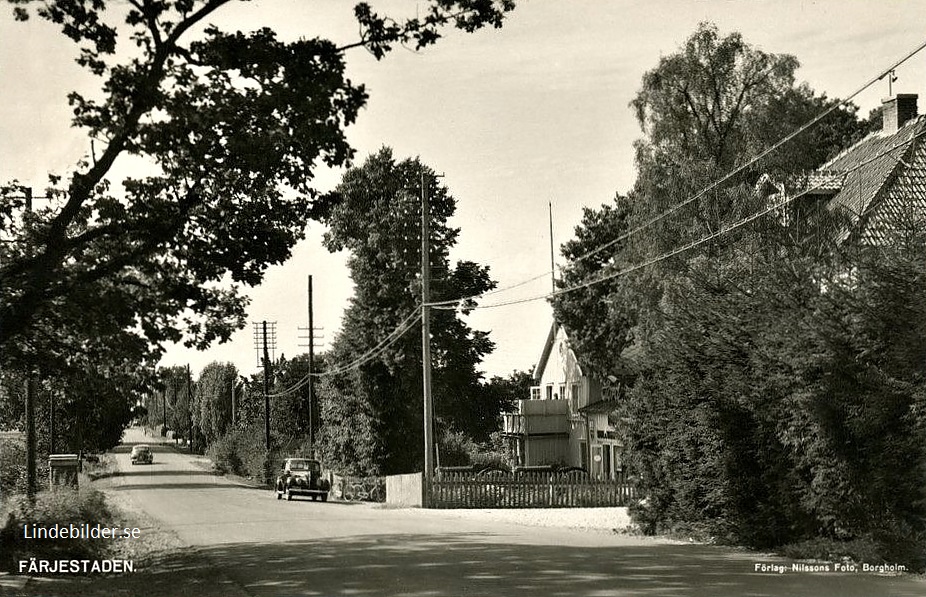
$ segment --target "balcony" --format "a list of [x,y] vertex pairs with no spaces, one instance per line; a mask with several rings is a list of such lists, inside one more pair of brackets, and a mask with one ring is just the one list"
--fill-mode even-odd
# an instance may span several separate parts
[[507,434],[522,435],[569,433],[569,406],[567,400],[518,400],[518,411],[511,413],[503,413],[503,432]]

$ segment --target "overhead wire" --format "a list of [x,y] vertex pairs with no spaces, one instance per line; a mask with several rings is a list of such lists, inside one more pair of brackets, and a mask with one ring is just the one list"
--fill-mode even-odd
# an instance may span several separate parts
[[421,310],[419,306],[410,313],[382,340],[355,359],[328,371],[307,374],[294,384],[286,389],[272,394],[268,394],[268,398],[282,397],[293,393],[306,386],[311,377],[324,377],[343,373],[355,369],[379,356],[400,338],[421,319]]
[[741,165],[735,168],[719,179],[711,183],[700,191],[681,202],[671,207],[627,232],[576,258],[572,261],[582,261],[621,241],[639,233],[655,223],[697,200],[724,183],[734,176],[741,173],[803,133],[832,113],[850,102],[869,87],[882,79],[898,67],[921,51],[926,48],[926,40],[898,61],[869,80],[845,98],[841,100],[771,146]]
[[[850,102],[869,87],[889,74],[908,60],[926,48],[926,40],[900,59],[870,79],[849,95],[747,161],[692,195],[617,237],[573,259],[573,263],[582,261],[610,247],[639,233],[702,197],[779,149],[837,110]],[[475,309],[495,308],[548,299],[604,282],[655,264],[718,238],[794,201],[801,194],[796,194],[708,235],[642,262],[576,285],[535,296],[492,304],[471,306]],[[407,316],[389,335],[361,356],[342,366],[325,372],[308,374],[291,387],[267,397],[281,397],[297,391],[306,385],[311,377],[319,377],[338,374],[355,369],[378,356],[394,343],[422,318],[419,307]],[[546,272],[508,286],[465,297],[426,303],[431,307],[438,309],[456,309],[460,303],[493,295],[522,286],[548,275],[550,271]],[[847,173],[906,144],[905,142],[887,150],[847,171]]]
[[[832,113],[850,102],[869,87],[882,79],[911,58],[926,48],[926,41],[923,42],[889,67],[870,79],[848,96],[824,111],[749,160],[708,185],[693,195],[645,221],[641,224],[611,240],[606,242],[583,254],[572,259],[572,263],[583,261],[620,242],[640,233],[659,221],[673,214],[684,207],[698,200],[708,193],[755,164],[820,122]],[[491,293],[484,293],[461,298],[429,303],[434,307],[458,304],[462,301],[480,299]],[[493,294],[524,285],[551,273],[547,271],[532,278],[510,286],[492,291]],[[528,299],[513,301],[509,304],[516,304],[536,299]]]
[[[802,196],[821,187],[825,183],[821,181],[814,186],[791,195],[779,202],[769,206],[734,223],[723,227],[717,231],[681,246],[653,257],[644,261],[587,281],[540,295],[492,304],[476,305],[473,309],[482,309],[495,308],[554,298],[559,296],[595,285],[615,278],[620,277],[678,255],[729,233],[773,211],[780,209]],[[844,177],[858,169],[899,149],[904,149],[912,142],[926,134],[925,130],[902,142],[895,144],[862,162],[844,171]],[[456,308],[442,303],[428,304],[437,309],[451,309]]]

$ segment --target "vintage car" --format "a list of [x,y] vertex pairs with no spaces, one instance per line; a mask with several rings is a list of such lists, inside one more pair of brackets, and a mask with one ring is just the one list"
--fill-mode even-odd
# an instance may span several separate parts
[[284,495],[291,501],[294,495],[308,495],[314,500],[320,499],[326,502],[330,488],[330,482],[322,476],[321,464],[316,460],[301,458],[289,458],[283,463],[281,473],[276,482],[276,497],[281,500]]
[[153,455],[149,445],[135,445],[132,449],[130,458],[132,464],[144,463],[153,464]]

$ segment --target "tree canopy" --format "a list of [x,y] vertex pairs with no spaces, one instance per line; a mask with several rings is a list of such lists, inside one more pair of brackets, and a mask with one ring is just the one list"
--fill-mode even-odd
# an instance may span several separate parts
[[[479,295],[495,286],[486,267],[464,259],[452,265],[449,256],[460,231],[448,224],[457,203],[446,188],[439,184],[432,170],[416,159],[397,161],[386,147],[346,173],[336,191],[337,203],[325,220],[330,228],[324,239],[329,250],[350,250],[348,265],[356,288],[329,356],[331,369],[363,357],[410,317],[420,305],[421,206],[420,195],[422,181],[427,187],[430,211],[430,258],[433,275],[431,294],[433,302]],[[327,379],[320,387],[322,418],[321,440],[330,457],[345,469],[372,472],[409,472],[421,458],[422,415],[421,346],[420,324],[415,326],[359,367]],[[494,348],[487,333],[472,329],[460,318],[476,304],[469,298],[456,308],[432,310],[431,319],[434,409],[440,424],[470,433],[486,434],[495,428],[485,429],[478,362]]]
[[[817,93],[806,84],[796,84],[797,59],[791,55],[767,53],[748,44],[738,32],[722,36],[714,24],[702,23],[677,51],[660,59],[656,67],[646,72],[632,105],[644,136],[635,143],[637,177],[631,190],[598,209],[586,209],[574,237],[562,247],[567,263],[559,284],[564,289],[637,265],[712,234],[765,206],[753,189],[761,174],[786,175],[816,168],[867,132],[869,124],[856,116],[857,108]],[[663,280],[686,269],[689,260],[703,254],[716,256],[727,249],[721,243],[705,243],[649,267],[562,295],[553,302],[558,318],[570,330],[570,338],[591,369],[604,376],[620,366],[620,352],[636,339],[658,327]],[[833,110],[808,132],[800,134],[750,165],[751,160],[827,110]],[[752,236],[761,222],[726,236],[730,239]]]
[[[345,77],[344,53],[351,48],[364,48],[380,59],[399,43],[419,49],[437,42],[445,25],[469,31],[499,25],[514,3],[510,0],[433,0],[420,17],[399,21],[377,13],[365,2],[353,8],[361,30],[358,41],[342,46],[321,38],[282,41],[269,27],[230,33],[207,23],[231,4],[230,0],[130,0],[117,11],[100,0],[10,1],[19,20],[34,14],[55,24],[75,43],[78,63],[100,79],[100,93],[89,97],[73,91],[68,98],[74,114],[72,124],[103,144],[93,161],[77,163],[71,172],[53,176],[47,194],[58,199],[52,206],[24,213],[24,190],[15,183],[4,188],[0,253],[0,352],[6,366],[33,369],[41,356],[52,366],[77,368],[104,356],[152,362],[165,341],[181,341],[200,349],[242,327],[247,300],[242,289],[259,283],[268,265],[283,262],[304,232],[306,220],[319,217],[322,201],[312,182],[317,167],[346,165],[354,153],[343,134],[368,99],[366,89]],[[124,156],[140,157],[152,166],[150,175],[110,181],[113,165]]]
[[[922,477],[926,461],[923,439],[924,302],[915,288],[923,276],[923,230],[882,247],[853,246],[833,232],[842,219],[826,210],[792,210],[787,216],[745,220],[769,206],[754,184],[762,174],[788,177],[819,166],[867,132],[872,123],[858,119],[855,108],[795,83],[796,58],[756,50],[735,33],[721,38],[715,26],[703,23],[681,48],[646,74],[633,105],[645,135],[636,145],[637,179],[631,191],[596,210],[587,209],[573,239],[563,247],[568,263],[559,287],[575,289],[556,298],[554,307],[584,365],[598,377],[617,372],[629,359],[637,380],[620,409],[629,466],[646,501],[633,508],[634,519],[649,531],[679,531],[765,549],[803,543],[804,557],[832,558],[835,552],[861,560],[896,561],[920,570],[925,566],[926,512]],[[751,160],[826,111],[827,117],[760,159]],[[610,280],[580,287],[610,274]]]

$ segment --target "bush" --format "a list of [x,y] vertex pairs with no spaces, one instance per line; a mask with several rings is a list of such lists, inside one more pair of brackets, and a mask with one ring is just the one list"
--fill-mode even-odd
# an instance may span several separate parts
[[717,540],[770,550],[786,546],[831,546],[873,564],[894,563],[919,571],[926,567],[923,544],[926,533],[926,437],[922,407],[926,399],[926,303],[919,280],[926,279],[923,257],[912,263],[885,250],[872,261],[838,261],[825,268],[817,261],[753,264],[751,272],[727,271],[708,261],[692,269],[691,278],[670,287],[664,300],[667,315],[662,330],[647,344],[639,378],[627,403],[628,444],[646,506],[632,510],[636,523],[649,532],[664,532],[687,526],[700,527]]
[[[274,474],[282,461],[278,449],[274,449],[268,454],[265,444],[263,427],[255,425],[243,429],[236,429],[217,439],[209,448],[207,452],[214,464],[217,471],[224,473],[229,473],[252,478],[267,483],[272,482]],[[275,438],[271,436],[272,446],[276,443]]]
[[42,527],[85,524],[107,526],[116,526],[114,514],[107,505],[103,494],[98,491],[84,489],[76,490],[60,488],[54,491],[38,493],[34,505],[23,495],[18,495],[5,504],[0,511],[0,520],[4,521],[0,534],[0,566],[12,572],[18,572],[17,561],[31,557],[42,559],[92,559],[106,556],[114,543],[110,540],[92,539],[26,539],[23,535],[23,526],[34,524]]
[[0,496],[8,496],[15,493],[23,493],[26,489],[26,454],[25,447],[21,442],[9,440],[0,440]]

